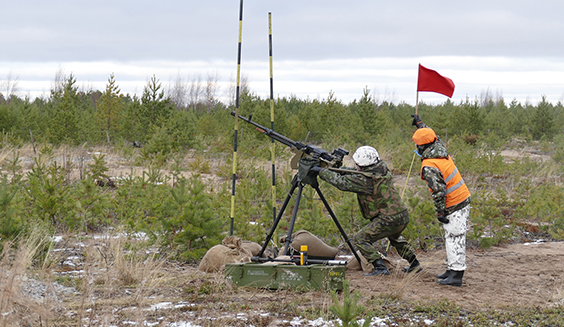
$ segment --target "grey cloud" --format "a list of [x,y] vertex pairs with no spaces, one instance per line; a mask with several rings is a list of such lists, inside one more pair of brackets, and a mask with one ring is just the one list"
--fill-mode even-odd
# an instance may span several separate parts
[[[332,69],[341,75],[331,77],[330,83],[357,81],[351,93],[361,93],[363,84],[373,89],[396,88],[403,99],[413,95],[413,76],[405,77],[406,71],[414,73],[418,61],[423,58],[434,68],[457,80],[457,97],[488,87],[488,81],[484,80],[465,85],[462,76],[470,71],[507,72],[562,71],[561,36],[564,32],[564,23],[560,16],[564,9],[564,2],[543,0],[533,2],[524,0],[506,1],[420,1],[412,0],[389,2],[366,0],[345,1],[339,0],[244,0],[242,74],[251,74],[252,87],[263,88],[262,75],[268,76],[268,12],[272,12],[273,50],[276,78],[286,75],[289,80],[323,82],[317,76],[329,76]],[[162,81],[171,78],[177,71],[197,68],[204,72],[222,67],[222,77],[227,79],[235,70],[238,30],[239,0],[114,1],[104,0],[94,2],[72,1],[31,1],[12,1],[5,9],[0,25],[2,46],[0,50],[0,71],[4,72],[16,67],[25,67],[27,62],[61,64],[67,73],[78,71],[72,63],[88,64],[108,61],[124,65],[132,62],[147,61],[147,67],[135,63],[133,73],[119,72],[118,81],[156,73]],[[105,81],[115,68],[101,65],[98,74],[77,72],[79,81]],[[165,69],[153,63],[161,61],[180,65]],[[202,66],[181,67],[180,62],[203,62]],[[387,65],[373,67],[361,67],[380,60]],[[261,71],[255,74],[248,71],[259,63]],[[282,62],[300,62],[297,66],[282,66]],[[387,74],[394,70],[404,70],[400,75]],[[21,75],[24,83],[25,74],[13,69],[14,74]],[[500,57],[499,65],[492,58]],[[274,85],[283,85],[277,78]],[[554,86],[553,94],[561,92]],[[506,60],[521,58],[525,61]],[[505,94],[514,96],[509,89]],[[228,65],[218,65],[217,60]],[[351,67],[335,67],[340,64]],[[287,94],[290,90],[278,90]],[[315,69],[310,71],[312,61]]]
[[[473,55],[542,56],[559,54],[561,47],[559,43],[564,27],[558,14],[562,12],[564,4],[556,1],[475,1],[462,3],[449,1],[424,2],[420,1],[387,2],[363,1],[280,1],[246,0],[243,6],[243,51],[245,57],[251,59],[263,58],[267,50],[267,14],[272,11],[275,55],[285,59],[317,60],[321,59],[384,56]],[[135,60],[151,59],[190,60],[229,59],[236,55],[239,1],[233,0],[207,1],[105,1],[93,2],[61,1],[22,1],[11,4],[10,12],[0,23],[3,32],[3,49],[0,61]]]

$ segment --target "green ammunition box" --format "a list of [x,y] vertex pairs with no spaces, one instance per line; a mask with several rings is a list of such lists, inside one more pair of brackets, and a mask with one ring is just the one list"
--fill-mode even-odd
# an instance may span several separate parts
[[272,289],[293,288],[300,288],[326,290],[342,290],[345,277],[345,266],[313,265],[303,265],[305,266],[283,264],[275,265],[260,263],[235,263],[233,264],[227,264],[225,268],[225,278],[234,284],[240,286]]

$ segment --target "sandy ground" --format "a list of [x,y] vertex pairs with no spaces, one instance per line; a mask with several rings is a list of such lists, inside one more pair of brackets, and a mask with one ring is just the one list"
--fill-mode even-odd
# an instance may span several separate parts
[[[424,270],[416,276],[412,277],[394,270],[390,276],[365,277],[362,272],[347,270],[347,276],[353,288],[362,292],[365,296],[386,294],[399,295],[405,300],[414,301],[440,300],[445,299],[471,311],[491,308],[524,307],[548,307],[556,305],[564,305],[564,242],[553,242],[549,243],[534,243],[514,244],[503,247],[495,247],[484,250],[468,250],[467,255],[468,268],[464,276],[462,287],[445,286],[437,284],[435,276],[444,272],[445,252],[440,250],[417,254]],[[396,262],[392,256],[392,262]]]
[[[562,307],[564,303],[564,242],[515,244],[482,250],[469,249],[467,255],[468,270],[465,275],[462,287],[445,286],[437,284],[435,276],[444,272],[444,249],[417,253],[424,269],[420,274],[405,274],[399,270],[407,263],[392,254],[388,257],[391,263],[391,276],[366,277],[362,271],[346,269],[346,278],[351,282],[351,291],[361,292],[361,303],[368,304],[371,300],[378,299],[377,303],[393,306],[402,303],[413,308],[418,305],[433,306],[446,302],[459,306],[462,312],[472,313],[519,308],[541,308]],[[225,279],[222,273],[207,274],[199,271],[192,266],[179,265],[169,273],[185,281],[182,285],[183,290],[189,287],[200,288],[211,280],[217,285],[226,283],[221,294],[213,293],[199,297],[197,309],[186,312],[167,312],[167,317],[179,321],[191,321],[203,326],[216,326],[221,319],[228,319],[230,326],[337,326],[333,324],[291,323],[300,313],[291,310],[291,303],[298,303],[298,309],[307,312],[309,307],[325,310],[333,303],[328,292],[317,291],[265,290],[243,287],[233,288]],[[172,298],[156,289],[154,303],[167,301],[175,305],[174,295]],[[288,307],[287,313],[281,317],[279,310],[274,313],[268,313],[273,308]],[[261,317],[262,321],[232,323],[244,317],[257,319]],[[251,310],[241,311],[240,305]]]
[[[337,326],[331,323],[318,324],[289,322],[312,309],[327,311],[332,302],[329,292],[315,291],[270,290],[242,287],[235,287],[225,280],[224,272],[208,273],[200,272],[195,265],[169,262],[160,268],[155,276],[166,276],[167,281],[147,290],[99,284],[95,290],[83,291],[58,292],[60,301],[53,310],[54,314],[51,318],[57,326],[70,326],[81,320],[86,325],[118,325],[133,324],[154,326]],[[361,292],[361,303],[375,299],[394,305],[400,302],[412,307],[416,305],[433,306],[445,301],[459,306],[462,312],[482,312],[494,309],[512,309],[516,307],[537,308],[547,308],[564,305],[564,242],[516,244],[482,250],[469,249],[467,255],[468,268],[462,287],[444,286],[436,283],[435,275],[444,272],[444,250],[436,250],[417,253],[424,269],[421,273],[405,274],[398,269],[407,263],[393,255],[389,255],[391,276],[366,277],[362,271],[347,269],[345,274],[351,285],[351,291]],[[83,259],[71,252],[78,250],[67,245],[67,255],[71,255],[65,262],[76,260],[72,267],[80,275],[84,274]],[[86,270],[95,277],[97,268],[92,267]],[[39,287],[30,285],[28,292]],[[58,273],[69,274],[68,268]],[[97,247],[95,242],[87,247]]]

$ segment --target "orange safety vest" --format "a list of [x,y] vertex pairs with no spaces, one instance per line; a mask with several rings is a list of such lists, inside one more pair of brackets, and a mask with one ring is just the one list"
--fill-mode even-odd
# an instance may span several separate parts
[[446,208],[451,207],[460,203],[467,199],[471,195],[462,177],[449,154],[448,158],[436,158],[424,159],[422,162],[421,173],[421,177],[423,180],[422,171],[424,166],[433,167],[439,169],[446,184]]

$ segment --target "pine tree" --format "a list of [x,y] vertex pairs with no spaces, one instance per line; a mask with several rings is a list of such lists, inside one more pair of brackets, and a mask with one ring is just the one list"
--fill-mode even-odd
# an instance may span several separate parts
[[141,100],[141,105],[138,109],[139,119],[140,124],[147,130],[153,125],[160,126],[164,125],[171,115],[173,107],[171,101],[165,95],[164,90],[162,90],[162,84],[154,75],[144,88],[143,94]]
[[510,135],[524,135],[528,134],[530,123],[528,116],[527,111],[522,104],[515,99],[513,99],[509,106],[509,111],[508,115],[504,120],[506,125],[509,130]]
[[365,134],[356,139],[362,138],[366,139],[377,134],[379,128],[381,124],[378,123],[378,119],[376,111],[376,105],[373,100],[369,89],[365,88],[363,91],[363,95],[357,103],[353,102],[352,106],[354,110],[360,118],[361,126],[357,129],[356,133],[361,134]]
[[554,133],[554,118],[552,114],[552,105],[546,100],[546,95],[542,95],[541,102],[538,103],[536,110],[533,115],[531,122],[531,132],[534,139],[539,139],[544,136],[548,139],[552,140]]
[[468,98],[461,106],[462,111],[460,113],[459,120],[464,123],[463,128],[470,134],[478,134],[483,131],[484,119],[485,115],[476,98],[472,103]]
[[78,88],[76,85],[76,78],[71,74],[63,83],[60,88],[55,88],[51,90],[51,106],[50,111],[49,138],[52,143],[57,144],[67,142],[75,145],[78,141],[78,123],[77,110],[80,99],[78,95]]
[[109,77],[105,92],[101,95],[100,99],[96,102],[96,106],[97,110],[95,115],[97,123],[101,131],[109,133],[109,137],[114,137],[120,131],[120,124],[123,118],[125,105],[123,99],[123,95],[116,83],[113,72]]

